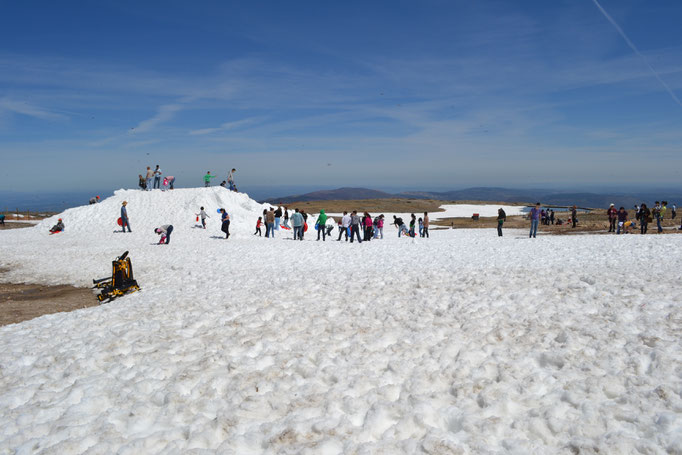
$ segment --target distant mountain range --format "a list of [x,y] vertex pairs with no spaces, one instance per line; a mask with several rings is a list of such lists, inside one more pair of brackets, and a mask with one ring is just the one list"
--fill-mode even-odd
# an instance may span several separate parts
[[316,191],[303,194],[271,198],[263,201],[272,204],[326,200],[348,200],[404,198],[413,199],[430,199],[448,201],[480,201],[533,204],[540,201],[543,205],[564,206],[576,205],[580,207],[599,208],[607,208],[612,202],[618,207],[622,206],[629,208],[642,202],[652,204],[656,200],[667,200],[670,204],[682,201],[682,192],[676,191],[667,191],[663,193],[646,192],[633,194],[621,193],[558,192],[539,189],[524,190],[493,187],[477,187],[443,192],[409,191],[397,193],[390,193],[382,191],[364,188],[345,188]]

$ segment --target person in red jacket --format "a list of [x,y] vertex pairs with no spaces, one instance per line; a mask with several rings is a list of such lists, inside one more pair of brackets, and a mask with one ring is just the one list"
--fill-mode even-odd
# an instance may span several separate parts
[[616,210],[615,205],[612,203],[607,211],[607,215],[609,220],[609,231],[607,232],[616,232],[616,224],[618,216],[618,210]]

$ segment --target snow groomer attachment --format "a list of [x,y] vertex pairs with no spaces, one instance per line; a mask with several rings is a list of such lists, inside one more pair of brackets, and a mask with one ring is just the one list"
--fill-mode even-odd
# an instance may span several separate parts
[[128,256],[128,250],[122,254],[122,255],[112,262],[112,274],[111,278],[104,278],[97,280],[93,280],[93,289],[101,289],[101,293],[96,296],[100,302],[109,302],[117,297],[134,292],[139,290],[140,288],[133,276],[133,270],[131,260]]

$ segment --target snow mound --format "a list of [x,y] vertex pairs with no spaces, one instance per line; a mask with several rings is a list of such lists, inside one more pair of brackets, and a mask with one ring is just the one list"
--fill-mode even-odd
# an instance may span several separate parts
[[267,204],[260,204],[252,199],[245,193],[236,193],[221,187],[211,187],[209,188],[192,188],[163,191],[117,190],[114,195],[97,204],[87,205],[68,209],[60,214],[44,220],[37,225],[35,229],[46,231],[57,222],[57,218],[62,218],[66,227],[65,232],[111,233],[114,229],[120,229],[117,224],[123,202],[127,201],[127,210],[132,230],[142,230],[151,231],[160,225],[173,224],[177,230],[178,225],[196,224],[196,218],[202,205],[215,225],[221,219],[217,210],[224,207],[230,216],[231,222],[230,230],[235,233],[252,231],[258,217],[262,215],[263,209],[271,207]]

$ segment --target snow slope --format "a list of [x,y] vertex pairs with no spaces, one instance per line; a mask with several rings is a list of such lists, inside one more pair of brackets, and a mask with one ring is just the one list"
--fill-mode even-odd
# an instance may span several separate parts
[[[129,249],[142,291],[96,308],[51,315],[0,328],[0,453],[188,453],[193,449],[219,453],[432,453],[682,453],[681,236],[542,236],[530,241],[526,232],[509,231],[500,239],[493,230],[433,230],[429,240],[398,238],[394,227],[386,227],[386,239],[364,243],[293,241],[280,234],[273,240],[251,236],[261,206],[242,195],[204,189],[146,194],[117,192],[113,200],[64,212],[67,231],[55,236],[45,236],[45,226],[0,232],[0,266],[10,268],[6,279],[87,285],[92,278],[107,275],[113,257]],[[234,215],[236,236],[222,240],[216,216],[206,231],[193,228],[196,205],[205,204],[209,213],[222,203]],[[133,234],[113,234],[111,225],[123,196],[129,200]],[[157,246],[152,227],[169,221],[177,227],[170,245]]]

